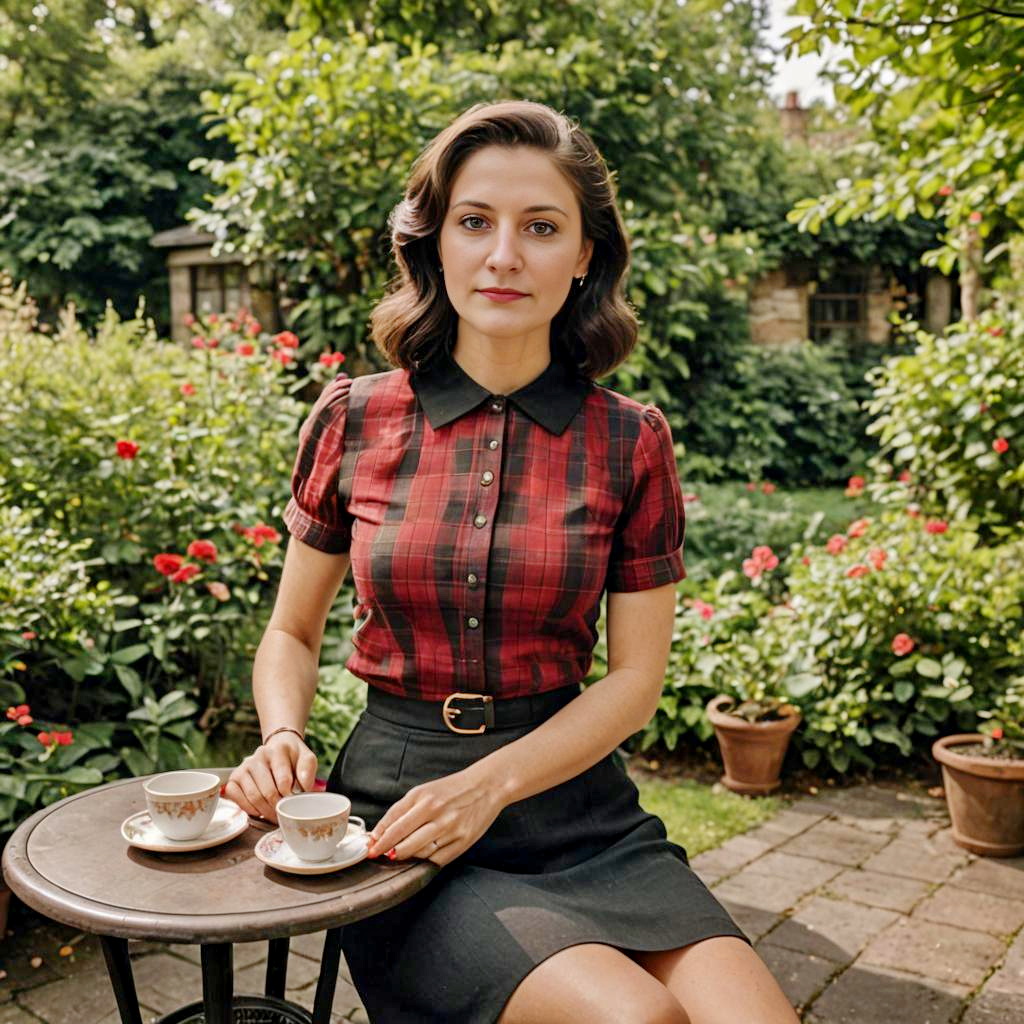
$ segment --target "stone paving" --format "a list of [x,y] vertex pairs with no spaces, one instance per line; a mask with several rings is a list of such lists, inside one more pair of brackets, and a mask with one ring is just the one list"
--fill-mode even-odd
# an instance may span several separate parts
[[[869,784],[803,798],[761,826],[693,859],[693,867],[741,924],[807,1024],[1024,1024],[1024,858],[1001,860],[975,857],[952,843],[943,799]],[[12,933],[0,945],[0,1024],[115,1024],[119,1021],[98,941],[15,906]],[[133,943],[129,944],[145,1022],[201,997],[197,946]],[[323,933],[292,939],[287,996],[302,1006],[312,1006]],[[257,993],[263,990],[267,945],[253,942],[235,947],[235,992]],[[331,1021],[368,1021],[343,965]],[[62,958],[58,951],[69,944],[75,952]]]

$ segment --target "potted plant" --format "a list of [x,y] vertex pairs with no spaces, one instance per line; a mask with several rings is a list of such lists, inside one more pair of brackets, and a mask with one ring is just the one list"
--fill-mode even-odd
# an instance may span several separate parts
[[992,710],[978,713],[987,719],[978,733],[957,734],[940,738],[933,744],[932,754],[942,767],[944,789],[952,825],[952,835],[957,844],[980,856],[1011,857],[1024,853],[1024,675],[1011,680],[1006,691],[997,697]]
[[764,795],[779,788],[782,764],[792,735],[802,719],[801,711],[790,701],[809,693],[820,684],[813,657],[793,643],[793,610],[782,603],[771,608],[768,614],[752,631],[737,634],[733,642],[720,650],[713,677],[721,691],[707,703],[706,712],[719,744],[725,771],[721,780],[726,788],[745,795]]

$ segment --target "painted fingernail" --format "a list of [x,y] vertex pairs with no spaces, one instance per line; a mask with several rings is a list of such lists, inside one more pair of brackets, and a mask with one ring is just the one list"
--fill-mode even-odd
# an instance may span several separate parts
[[392,847],[387,853],[387,857],[392,860],[396,859],[397,854],[396,849]]

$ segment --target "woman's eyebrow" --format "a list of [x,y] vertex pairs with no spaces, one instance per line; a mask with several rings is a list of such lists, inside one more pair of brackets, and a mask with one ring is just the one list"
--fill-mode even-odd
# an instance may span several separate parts
[[[558,207],[553,205],[534,205],[524,208],[523,212],[532,212],[555,211],[567,217],[569,216],[565,211]],[[494,207],[482,201],[470,200],[463,200],[453,204],[453,209],[458,206],[465,205],[471,205],[488,210],[493,211]]]

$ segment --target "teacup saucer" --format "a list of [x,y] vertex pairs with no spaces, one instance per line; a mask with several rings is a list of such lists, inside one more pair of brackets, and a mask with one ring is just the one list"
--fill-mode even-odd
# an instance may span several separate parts
[[345,839],[327,860],[313,862],[299,858],[286,843],[281,830],[277,829],[262,836],[254,847],[255,856],[264,863],[281,871],[297,874],[310,875],[324,874],[356,864],[366,859],[368,848],[367,832],[354,822],[350,822]]
[[129,816],[121,825],[121,834],[129,844],[140,849],[156,852],[186,852],[206,849],[226,842],[240,835],[248,828],[249,817],[234,801],[221,796],[213,817],[209,825],[200,836],[189,840],[175,840],[164,835],[153,822],[148,809]]

